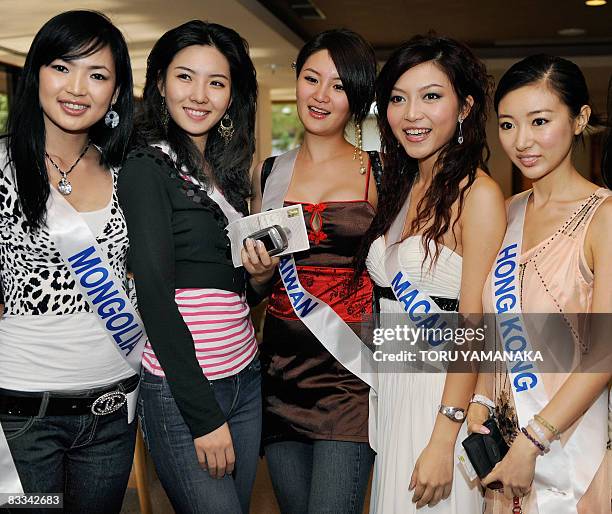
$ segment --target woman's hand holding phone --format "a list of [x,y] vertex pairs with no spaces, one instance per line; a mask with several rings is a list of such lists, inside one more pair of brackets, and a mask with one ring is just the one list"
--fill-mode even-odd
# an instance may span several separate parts
[[254,288],[265,285],[270,281],[279,262],[279,258],[270,256],[262,241],[258,240],[256,241],[250,238],[245,241],[244,246],[241,251],[242,262],[246,270],[249,274],[251,278],[251,284]]

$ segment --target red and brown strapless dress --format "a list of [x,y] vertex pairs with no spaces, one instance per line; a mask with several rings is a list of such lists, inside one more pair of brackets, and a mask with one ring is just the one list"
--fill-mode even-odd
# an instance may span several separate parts
[[[268,306],[261,349],[263,401],[263,445],[276,441],[313,439],[368,442],[368,401],[369,387],[341,365],[295,315],[281,280],[277,274]],[[360,277],[357,288],[351,287],[353,278],[352,260],[374,215],[374,209],[367,199],[367,186],[364,200],[329,202],[316,204],[302,203],[311,248],[294,256],[300,280],[305,289],[326,303],[360,336],[362,315],[372,313],[372,285],[367,273]],[[289,206],[295,202],[284,202]]]

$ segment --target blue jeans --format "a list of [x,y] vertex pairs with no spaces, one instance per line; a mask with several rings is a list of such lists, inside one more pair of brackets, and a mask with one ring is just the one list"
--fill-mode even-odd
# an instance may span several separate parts
[[288,441],[277,442],[266,445],[265,450],[273,486],[282,514],[362,514],[368,482],[375,455],[368,443],[318,440],[308,442]]
[[143,370],[139,406],[139,413],[145,441],[154,461],[159,478],[176,512],[180,514],[248,514],[251,494],[256,473],[261,433],[261,381],[259,360],[257,356],[246,368],[236,375],[222,379],[211,381],[215,397],[227,420],[232,437],[236,461],[233,475],[226,475],[221,479],[212,478],[207,470],[202,469],[197,459],[192,436],[172,396],[167,380]]
[[[25,493],[64,493],[64,512],[78,514],[112,514],[120,512],[132,465],[137,423],[127,424],[127,407],[125,404],[120,410],[104,416],[96,416],[92,414],[32,417],[1,414],[0,419]],[[28,509],[10,510],[0,509],[0,512],[39,513],[60,512],[47,509]],[[96,395],[97,389],[85,391],[70,392],[68,396],[75,397]]]

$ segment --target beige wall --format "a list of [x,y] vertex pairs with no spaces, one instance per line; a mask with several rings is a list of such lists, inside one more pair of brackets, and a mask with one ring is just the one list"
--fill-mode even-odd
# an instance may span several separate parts
[[269,88],[261,85],[259,85],[256,123],[256,149],[253,163],[257,163],[271,155],[272,149],[272,102]]

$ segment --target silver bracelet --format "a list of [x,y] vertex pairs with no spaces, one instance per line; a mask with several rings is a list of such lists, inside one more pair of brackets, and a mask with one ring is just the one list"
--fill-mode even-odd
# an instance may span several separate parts
[[492,417],[495,411],[495,404],[492,400],[487,397],[483,395],[478,394],[474,394],[472,398],[469,403],[474,403],[485,406],[489,411],[489,416]]

